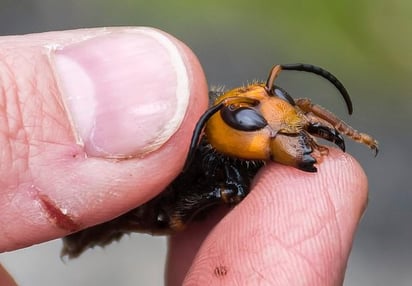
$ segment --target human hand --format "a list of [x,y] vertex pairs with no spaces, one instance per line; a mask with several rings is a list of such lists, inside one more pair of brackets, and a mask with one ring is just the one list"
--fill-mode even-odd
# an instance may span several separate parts
[[[5,37],[0,40],[2,102],[0,112],[2,163],[0,167],[0,185],[1,224],[0,251],[12,250],[65,235],[69,232],[105,221],[141,204],[161,191],[179,173],[184,162],[194,125],[207,105],[207,85],[199,63],[190,50],[177,40],[155,30],[130,28],[110,28],[48,33],[16,37]],[[252,193],[208,234],[210,229],[198,223],[170,240],[168,279],[171,285],[180,284],[189,266],[193,263],[187,279],[198,284],[216,281],[246,283],[256,278],[272,282],[299,281],[339,283],[342,279],[354,232],[366,201],[366,178],[357,163],[346,155],[332,151],[315,175],[274,164],[267,167],[261,174]],[[205,239],[196,259],[192,261],[200,243]],[[214,223],[212,218],[205,225]]]

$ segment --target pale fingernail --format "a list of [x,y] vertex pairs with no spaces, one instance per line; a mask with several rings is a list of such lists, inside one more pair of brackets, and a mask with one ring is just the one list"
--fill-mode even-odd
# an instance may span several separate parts
[[175,133],[184,118],[189,100],[190,86],[188,72],[185,61],[178,46],[166,35],[156,30],[148,28],[131,28],[126,30],[111,32],[70,45],[56,51],[54,60],[61,93],[79,143],[84,145],[86,153],[91,156],[114,157],[126,157],[137,156],[157,149]]

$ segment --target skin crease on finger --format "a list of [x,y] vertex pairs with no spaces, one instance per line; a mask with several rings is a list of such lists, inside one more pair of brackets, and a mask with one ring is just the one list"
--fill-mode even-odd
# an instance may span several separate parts
[[65,235],[69,232],[110,219],[148,200],[162,190],[180,171],[183,165],[194,126],[198,118],[208,106],[207,84],[199,62],[189,48],[179,41],[164,33],[153,29],[144,28],[145,33],[150,29],[174,42],[186,67],[190,92],[188,111],[176,133],[160,148],[142,157],[123,160],[87,157],[82,147],[77,144],[66,112],[63,106],[51,61],[50,51],[57,45],[61,45],[110,33],[134,33],[138,28],[104,28],[38,34],[0,38],[0,81],[1,85],[0,100],[0,145],[2,152],[0,171],[0,206],[1,212],[0,223],[2,227],[0,238],[0,252],[15,249]]
[[[181,285],[185,276],[184,285],[342,285],[346,265],[356,228],[366,206],[367,198],[367,178],[359,164],[350,155],[331,148],[329,154],[319,166],[317,173],[306,173],[293,168],[271,163],[261,171],[255,179],[253,189],[246,199],[225,216],[209,233],[195,233],[201,226],[197,225],[187,230],[185,234],[172,238],[170,243],[174,249],[179,249],[179,254],[172,249],[168,256],[169,271],[167,278],[170,285]],[[178,267],[181,256],[192,258],[192,262],[185,262],[186,267]],[[188,237],[197,242],[185,246]]]

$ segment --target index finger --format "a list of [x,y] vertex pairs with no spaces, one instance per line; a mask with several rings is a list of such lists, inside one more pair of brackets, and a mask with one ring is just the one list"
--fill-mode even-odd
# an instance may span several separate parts
[[[271,285],[338,285],[342,283],[348,257],[356,228],[367,202],[367,179],[361,167],[350,155],[331,149],[328,155],[318,168],[318,173],[307,173],[277,164],[269,164],[258,176],[252,191],[245,200],[220,221],[204,240],[192,264],[185,281],[189,285],[215,285],[229,283],[241,285],[257,285],[263,281]],[[172,241],[173,246],[184,248],[177,240]],[[174,257],[168,257],[172,261]]]

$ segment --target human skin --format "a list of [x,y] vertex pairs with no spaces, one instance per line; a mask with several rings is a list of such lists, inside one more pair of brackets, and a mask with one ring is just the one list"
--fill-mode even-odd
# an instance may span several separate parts
[[[195,123],[207,107],[207,82],[197,58],[183,43],[160,31],[146,28],[101,28],[56,32],[0,38],[0,146],[1,150],[0,179],[0,251],[10,251],[66,235],[70,232],[103,222],[143,203],[162,191],[180,172],[185,159]],[[186,285],[221,284],[253,285],[258,283],[274,285],[340,285],[342,281],[354,234],[367,201],[367,179],[358,163],[347,154],[333,149],[320,165],[318,173],[311,174],[277,164],[270,164],[258,174],[251,193],[244,201],[221,220],[221,212],[207,220],[193,225],[170,240],[166,278],[169,285],[180,285],[185,278]]]

